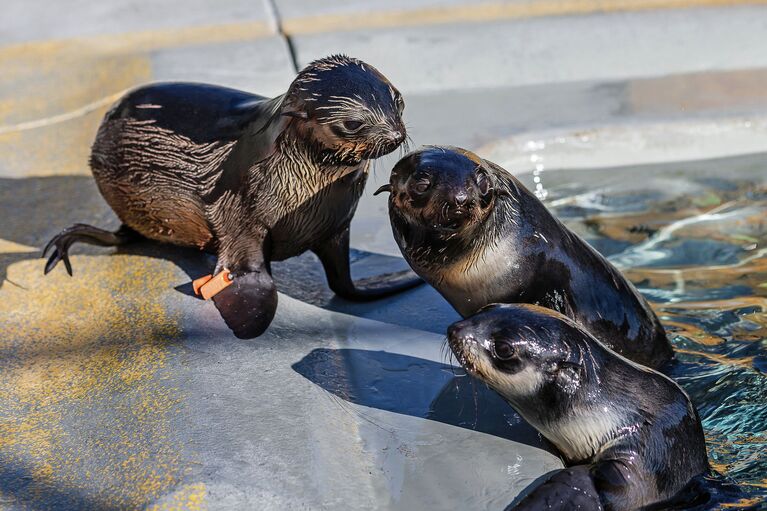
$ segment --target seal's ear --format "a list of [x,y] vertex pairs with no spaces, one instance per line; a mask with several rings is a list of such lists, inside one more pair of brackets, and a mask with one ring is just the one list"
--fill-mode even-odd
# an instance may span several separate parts
[[582,367],[578,362],[562,361],[557,365],[556,376],[556,380],[562,390],[569,394],[573,394],[581,385],[581,372]]
[[303,120],[307,120],[309,116],[307,111],[305,102],[294,94],[289,91],[288,93],[283,96],[279,106],[279,115],[282,117],[293,118]]
[[[498,195],[503,195],[515,198],[519,198],[521,194],[518,180],[510,173],[498,165],[488,160],[482,160],[486,168],[491,171],[487,173],[491,178],[491,184]],[[509,192],[513,188],[516,195],[514,196]]]

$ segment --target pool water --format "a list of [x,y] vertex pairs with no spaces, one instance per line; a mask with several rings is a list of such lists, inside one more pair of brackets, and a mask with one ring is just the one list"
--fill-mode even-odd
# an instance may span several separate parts
[[[767,156],[757,155],[702,162],[577,171],[545,171],[537,179],[547,190],[546,204],[556,215],[615,263],[650,301],[665,326],[677,354],[675,362],[665,371],[689,393],[702,418],[712,468],[722,475],[722,479],[737,484],[742,492],[734,502],[719,504],[710,503],[702,508],[767,508]],[[532,178],[522,180],[532,188]]]

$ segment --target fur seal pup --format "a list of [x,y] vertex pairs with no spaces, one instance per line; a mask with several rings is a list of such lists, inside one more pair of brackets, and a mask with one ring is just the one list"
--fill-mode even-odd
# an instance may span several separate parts
[[571,319],[545,308],[527,304],[495,305],[487,307],[475,315],[448,327],[448,343],[457,359],[468,372],[494,389],[529,423],[558,448],[569,468],[557,473],[522,500],[516,508],[521,510],[558,509],[580,509],[631,510],[671,499],[692,480],[709,469],[703,432],[699,417],[687,394],[671,379],[655,371],[632,362],[613,352]]
[[195,280],[195,291],[213,299],[224,320],[238,338],[258,337],[268,326],[276,311],[277,295],[269,264],[311,250],[317,254],[324,267],[331,290],[347,299],[370,300],[417,285],[420,281],[410,270],[353,283],[349,266],[349,226],[368,176],[369,160],[391,152],[407,139],[401,115],[404,107],[402,96],[378,70],[359,60],[337,54],[311,63],[299,73],[284,95],[271,99],[236,90],[206,84],[184,83],[153,84],[129,92],[105,115],[92,148],[90,166],[102,194],[124,225],[114,233],[79,223],[61,232],[46,246],[42,256],[53,250],[44,270],[47,274],[61,260],[71,276],[68,250],[75,241],[105,246],[123,245],[140,237],[207,250],[218,256],[214,275]]
[[673,352],[660,322],[645,300],[622,274],[594,249],[555,218],[537,198],[504,169],[461,148],[429,146],[408,154],[394,166],[389,183],[375,192],[390,191],[389,214],[395,238],[406,260],[417,273],[440,292],[464,318],[490,303],[531,303],[553,309],[575,320],[609,347],[632,360],[656,368],[672,359]]

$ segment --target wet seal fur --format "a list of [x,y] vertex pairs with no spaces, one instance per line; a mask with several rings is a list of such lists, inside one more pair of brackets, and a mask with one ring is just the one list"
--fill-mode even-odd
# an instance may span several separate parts
[[557,447],[568,466],[526,496],[515,508],[519,510],[559,509],[632,510],[665,501],[675,496],[694,478],[709,469],[703,432],[699,417],[687,394],[668,377],[632,362],[613,352],[571,319],[551,310],[528,304],[489,305],[471,318],[450,325],[448,332],[448,342],[457,359],[468,372],[494,389],[518,411],[521,416]]
[[53,238],[43,252],[53,251],[45,268],[46,274],[62,260],[71,276],[68,250],[75,241],[105,246],[126,244],[140,237],[210,251],[218,256],[215,273],[229,269],[234,283],[212,298],[225,321],[239,338],[258,337],[269,325],[276,311],[277,295],[269,264],[312,250],[321,258],[331,289],[342,297],[367,301],[414,286],[421,280],[408,271],[353,283],[349,266],[349,226],[368,177],[369,160],[394,151],[407,137],[401,116],[404,105],[401,95],[378,70],[359,60],[339,55],[315,61],[298,74],[286,94],[272,99],[208,84],[174,83],[148,85],[129,92],[106,114],[93,144],[90,164],[100,192],[124,224],[116,233],[81,224],[74,225]]
[[461,148],[428,146],[403,157],[392,170],[390,182],[378,190],[390,192],[389,213],[394,236],[406,260],[417,273],[440,292],[464,318],[490,303],[532,303],[555,310],[573,319],[613,350],[634,361],[656,368],[671,360],[673,352],[660,322],[646,301],[620,272],[594,249],[554,217],[539,200],[508,172],[497,165]]

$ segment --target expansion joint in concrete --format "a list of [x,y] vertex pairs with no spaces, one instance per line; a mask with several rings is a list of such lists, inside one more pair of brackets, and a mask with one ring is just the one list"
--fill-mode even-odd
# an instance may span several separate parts
[[263,0],[265,7],[269,14],[273,24],[273,28],[278,35],[283,38],[287,46],[289,52],[293,67],[296,73],[299,71],[299,66],[295,47],[292,38],[284,29],[283,22],[277,5],[276,4],[275,0]]

